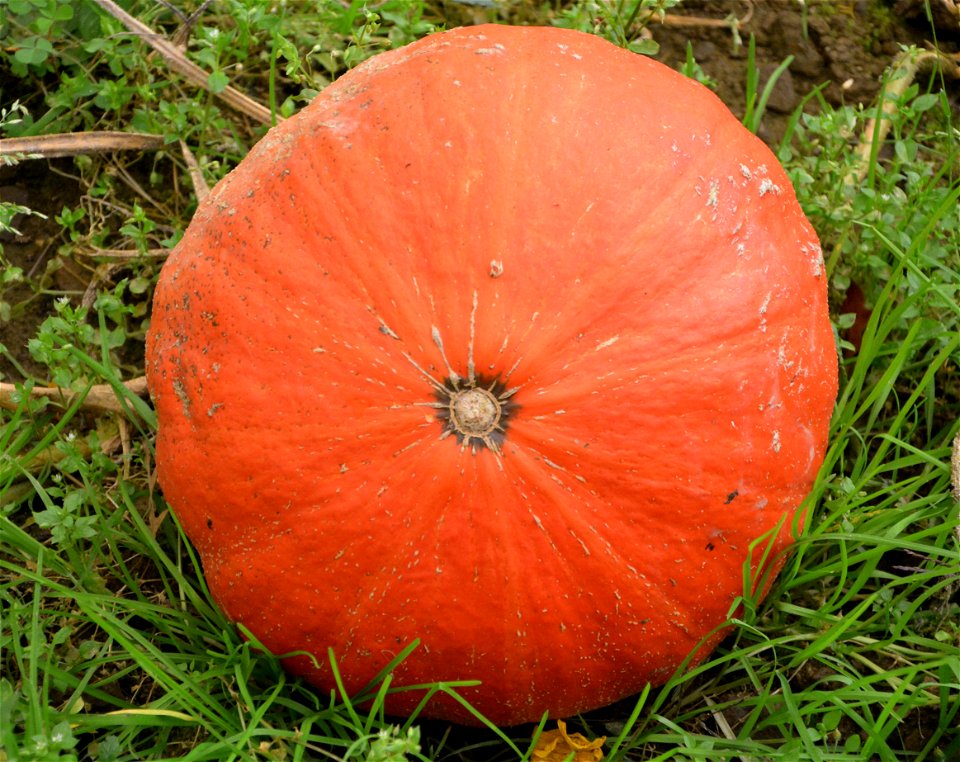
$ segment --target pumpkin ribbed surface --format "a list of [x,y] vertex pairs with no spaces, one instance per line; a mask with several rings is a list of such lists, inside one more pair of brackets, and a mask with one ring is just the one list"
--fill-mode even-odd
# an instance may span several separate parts
[[[554,29],[485,26],[442,33],[372,59],[339,79],[298,115],[273,129],[208,197],[162,271],[148,337],[148,376],[158,415],[157,472],[164,494],[199,552],[211,591],[224,610],[277,654],[307,650],[286,663],[326,690],[334,686],[326,652],[332,647],[349,690],[359,690],[414,638],[422,643],[397,670],[394,685],[479,678],[464,694],[497,723],[515,723],[595,708],[667,679],[703,637],[724,622],[751,564],[755,571],[772,537],[767,571],[777,571],[822,458],[838,378],[820,247],[776,159],[709,91],[656,63],[584,34]],[[428,705],[426,715],[469,720],[459,704],[439,698]],[[411,711],[422,693],[394,696],[391,711]],[[703,657],[722,636],[717,633],[698,652]]]

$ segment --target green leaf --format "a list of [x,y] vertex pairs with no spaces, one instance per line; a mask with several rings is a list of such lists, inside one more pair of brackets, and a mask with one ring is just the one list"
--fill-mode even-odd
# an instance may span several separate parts
[[29,0],[9,0],[8,8],[12,14],[19,15],[25,15],[32,12],[34,9],[34,3]]
[[149,278],[139,276],[132,279],[129,284],[130,292],[134,294],[142,294],[147,292],[152,282]]
[[34,36],[25,39],[21,47],[15,51],[14,56],[15,60],[22,63],[32,65],[39,65],[44,63],[54,52],[52,45],[49,41],[42,37]]
[[627,43],[627,49],[640,55],[653,56],[659,52],[660,46],[655,39],[645,39],[641,38]]
[[928,93],[926,94],[920,95],[915,99],[911,105],[913,110],[917,112],[927,111],[938,103],[940,99],[939,93]]
[[229,79],[225,73],[221,71],[217,71],[210,74],[207,81],[208,86],[211,92],[218,94],[227,88],[229,84]]
[[92,2],[81,3],[77,9],[75,22],[77,35],[80,39],[88,40],[92,41],[100,36],[101,32],[101,26],[100,17]]
[[73,6],[69,3],[63,3],[65,4],[57,5],[50,17],[52,19],[58,21],[68,21],[74,18],[74,13]]

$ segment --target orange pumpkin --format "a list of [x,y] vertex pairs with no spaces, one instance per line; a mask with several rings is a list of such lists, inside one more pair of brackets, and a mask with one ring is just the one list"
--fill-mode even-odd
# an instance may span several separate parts
[[[818,241],[773,155],[709,91],[665,67],[586,34],[556,29],[483,26],[449,31],[374,58],[341,78],[298,115],[273,129],[203,203],[160,276],[148,340],[148,377],[158,413],[157,471],[166,498],[199,551],[211,591],[226,613],[278,654],[301,651],[287,665],[326,690],[334,686],[326,654],[332,646],[349,691],[361,689],[414,638],[422,643],[396,670],[394,685],[479,678],[464,694],[495,723],[511,724],[595,708],[667,679],[693,649],[700,660],[717,644],[730,607],[744,588],[744,570],[776,572],[801,518],[797,512],[821,464],[837,382],[834,340],[827,312],[826,279]],[[426,715],[470,721],[460,704],[443,697],[428,704]],[[409,713],[423,693],[394,695],[389,710]]]

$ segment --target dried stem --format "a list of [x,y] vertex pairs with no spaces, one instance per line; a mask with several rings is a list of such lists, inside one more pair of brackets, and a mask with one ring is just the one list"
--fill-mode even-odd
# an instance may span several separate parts
[[181,150],[195,193],[198,202],[202,202],[204,198],[208,195],[210,189],[204,177],[198,162],[192,152],[183,140],[179,141]]
[[[951,457],[951,474],[952,478],[953,494],[956,501],[960,502],[960,434],[959,432],[953,441]],[[958,527],[958,536],[960,536],[960,527]]]
[[[127,407],[121,402],[112,386],[108,384],[99,384],[91,387],[83,397],[80,408],[94,411],[122,413],[127,412]],[[58,399],[61,403],[70,405],[81,393],[59,387],[39,387],[35,386],[29,389],[30,396],[34,398],[48,397]],[[0,408],[15,410],[20,406],[19,398],[24,390],[13,384],[0,382]],[[144,397],[147,393],[146,377],[139,377],[123,382],[123,386],[138,396]]]
[[0,144],[0,155],[22,155],[26,158],[51,158],[131,150],[138,151],[163,149],[164,143],[162,136],[148,134],[111,131],[89,132],[52,134],[39,136],[6,138]]
[[868,119],[856,151],[858,161],[844,179],[847,185],[859,185],[868,174],[874,146],[882,144],[888,135],[898,108],[900,99],[922,68],[933,67],[940,67],[942,71],[955,77],[960,76],[960,66],[954,58],[936,51],[919,51],[912,49],[901,52],[893,61],[887,87],[882,91],[879,116]]
[[270,124],[274,121],[270,110],[250,98],[230,85],[220,92],[213,92],[208,84],[209,73],[188,59],[179,47],[122,9],[112,0],[92,0],[101,8],[119,21],[128,29],[139,36],[163,57],[170,67],[195,85],[211,93],[233,108],[264,124]]
[[753,0],[745,0],[748,9],[742,18],[732,13],[725,18],[721,19],[692,16],[685,16],[674,14],[666,14],[662,20],[663,25],[678,27],[700,27],[731,28],[737,31],[750,21],[754,13]]

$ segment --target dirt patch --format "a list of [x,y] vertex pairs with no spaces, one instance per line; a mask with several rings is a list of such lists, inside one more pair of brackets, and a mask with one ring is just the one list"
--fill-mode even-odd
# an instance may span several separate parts
[[[45,367],[33,361],[27,349],[27,343],[35,334],[42,321],[53,312],[53,289],[67,292],[84,289],[89,279],[81,267],[70,258],[60,258],[58,250],[63,243],[61,226],[54,220],[65,206],[76,206],[81,195],[80,184],[71,176],[69,159],[48,162],[28,161],[16,166],[0,169],[0,200],[27,207],[37,214],[18,215],[12,223],[20,234],[5,233],[0,239],[6,264],[23,270],[24,282],[5,288],[0,298],[11,306],[11,319],[0,324],[0,341],[23,369],[42,379],[45,374]],[[22,374],[13,362],[0,354],[0,379],[22,379]]]
[[[686,60],[688,40],[696,61],[715,83],[716,94],[740,117],[744,113],[749,39],[753,34],[756,44],[756,64],[760,74],[760,89],[788,55],[794,60],[775,83],[759,133],[769,144],[777,144],[783,136],[788,118],[818,86],[825,100],[832,105],[871,103],[879,92],[883,74],[903,45],[931,46],[935,32],[941,49],[956,50],[960,32],[960,21],[953,29],[946,17],[934,32],[925,17],[922,2],[806,2],[805,6],[795,0],[758,0],[752,3],[723,0],[687,0],[674,14],[689,19],[720,21],[730,17],[731,11],[740,19],[740,45],[730,27],[700,25],[654,25],[651,29],[661,48],[657,58],[673,68],[679,68]],[[809,102],[808,109],[815,109],[816,102]]]

